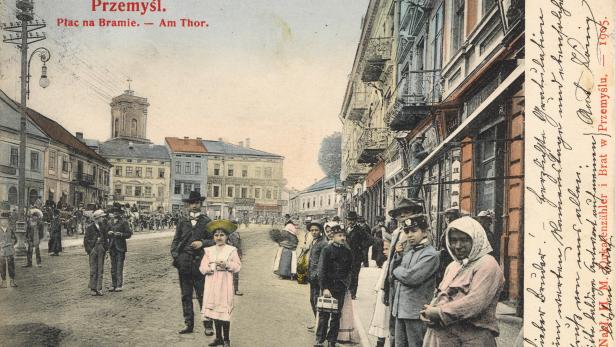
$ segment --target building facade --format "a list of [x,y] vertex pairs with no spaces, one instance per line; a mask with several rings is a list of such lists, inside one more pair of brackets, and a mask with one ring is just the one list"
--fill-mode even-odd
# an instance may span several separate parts
[[281,196],[286,183],[283,177],[283,165],[284,157],[270,153],[251,148],[248,140],[237,145],[221,141],[204,140],[203,144],[207,151],[207,168],[208,172],[207,183],[207,210],[210,217],[250,219],[260,222],[269,221],[282,216],[282,208],[285,203]]
[[50,144],[45,152],[44,165],[44,191],[43,200],[70,206],[92,205],[105,206],[109,196],[110,170],[111,164],[104,158],[87,146],[84,142],[82,133],[78,133],[74,136],[59,124],[51,119],[29,108],[28,113],[31,120],[39,126],[50,138]]
[[[0,90],[0,201],[12,209],[18,206],[18,187],[20,144],[20,106]],[[50,139],[36,124],[28,119],[26,128],[27,132],[25,168],[26,174],[24,200],[28,206],[34,203],[39,199],[43,199],[44,189],[44,159],[45,151],[49,147]]]
[[[489,233],[493,233],[495,256],[502,266],[506,279],[504,298],[520,303],[522,298],[523,212],[524,50],[523,1],[467,0],[374,1],[370,3],[362,28],[362,34],[340,116],[343,123],[343,157],[348,151],[343,166],[344,180],[348,185],[344,207],[368,214],[389,210],[401,197],[411,197],[423,200],[430,222],[434,240],[439,240],[445,226],[441,212],[451,207],[459,208],[463,213],[473,216],[484,210],[493,210],[496,217]],[[362,100],[362,83],[383,92],[384,123],[388,133],[387,140],[376,148],[356,134],[356,129],[367,129],[383,117],[377,100],[370,99],[359,108],[354,100]],[[371,167],[360,167],[367,154],[372,154]],[[392,42],[386,49],[371,43],[383,41]],[[381,40],[391,26],[391,41]],[[359,143],[352,149],[354,139]]]
[[318,221],[324,218],[330,219],[335,216],[340,216],[339,202],[341,198],[337,191],[341,184],[340,180],[336,178],[326,177],[311,185],[294,196],[292,202],[294,217],[297,216],[302,220],[308,217]]
[[207,165],[207,151],[201,138],[191,139],[187,137],[182,138],[170,137],[165,137],[165,144],[170,153],[171,161],[171,179],[170,184],[171,210],[174,212],[179,211],[183,205],[182,199],[187,198],[191,191],[197,191],[207,198],[207,193],[206,189],[207,185],[208,170]]
[[86,141],[90,147],[97,148],[100,155],[107,159],[113,165],[110,183],[112,201],[124,204],[136,205],[141,211],[153,211],[162,210],[166,212],[170,210],[171,158],[166,145],[155,145],[146,137],[147,121],[147,109],[149,105],[146,98],[136,96],[131,89],[112,99],[111,105],[111,138],[104,142]]

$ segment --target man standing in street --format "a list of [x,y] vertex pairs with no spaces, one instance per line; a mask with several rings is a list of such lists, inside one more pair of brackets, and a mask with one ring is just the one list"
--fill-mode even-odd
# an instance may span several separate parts
[[387,230],[384,225],[386,219],[382,216],[377,216],[377,225],[372,228],[371,232],[372,240],[373,240],[372,247],[372,253],[371,258],[375,261],[378,268],[382,268],[382,266],[385,260],[385,256],[383,253],[383,238],[385,233],[387,233]]
[[391,304],[391,314],[396,317],[395,332],[395,343],[397,347],[421,347],[426,330],[426,325],[420,320],[420,312],[430,301],[436,287],[435,276],[439,266],[439,254],[429,242],[428,237],[428,227],[427,216],[423,214],[417,214],[411,216],[403,222],[403,232],[406,236],[406,242],[398,242],[395,248],[394,256],[391,262],[391,272],[393,276],[394,294]]
[[32,259],[33,253],[35,253],[37,265],[37,267],[42,267],[42,260],[39,247],[40,241],[44,236],[44,228],[42,219],[43,215],[42,211],[37,208],[31,208],[29,212],[29,218],[27,224],[26,232],[27,250],[27,264],[22,267],[32,267]]
[[108,245],[107,232],[103,219],[106,215],[104,211],[98,210],[92,214],[93,223],[89,225],[86,229],[84,237],[84,248],[89,257],[90,276],[89,287],[93,296],[103,296],[102,287],[104,268],[104,260]]
[[335,312],[319,312],[318,328],[317,326],[315,347],[322,346],[327,338],[328,343],[328,347],[335,347],[340,326],[340,319],[344,304],[344,299],[348,286],[348,279],[351,270],[352,256],[351,252],[345,245],[345,232],[336,225],[332,229],[333,239],[332,243],[324,247],[321,253],[318,269],[320,287],[323,291],[323,296],[327,298],[332,297],[336,299],[338,303],[338,310]]
[[353,258],[351,269],[350,285],[349,288],[351,294],[351,298],[355,301],[358,285],[358,279],[364,257],[364,250],[368,248],[372,242],[368,231],[364,228],[357,224],[358,216],[355,211],[349,211],[347,217],[347,234],[348,242]]
[[370,246],[372,245],[372,241],[371,230],[367,223],[366,224],[366,220],[364,216],[358,216],[358,220],[357,221],[358,225],[362,228],[364,233],[368,236],[367,239],[366,243],[362,249],[362,263],[363,267],[369,267],[369,259],[368,255]]
[[[185,327],[178,332],[182,334],[192,333],[194,328],[193,291],[194,291],[201,307],[203,304],[204,277],[199,270],[200,263],[204,253],[204,247],[216,245],[212,235],[206,231],[206,225],[211,221],[206,215],[201,213],[202,203],[206,197],[202,197],[198,191],[191,191],[189,197],[182,200],[186,205],[187,211],[187,215],[180,218],[177,225],[175,235],[171,245],[171,255],[173,258],[173,264],[178,270]],[[206,336],[213,336],[213,322],[209,320],[203,322]]]
[[10,214],[7,210],[0,213],[0,267],[1,265],[0,273],[1,279],[0,284],[0,288],[6,288],[6,269],[8,264],[8,273],[11,287],[17,287],[14,280],[15,276],[15,268],[14,257],[15,253],[14,246],[18,241],[14,232],[15,226],[9,223]]
[[127,250],[126,238],[128,239],[132,236],[132,232],[120,206],[118,205],[112,208],[109,213],[110,218],[108,225],[109,251],[111,263],[111,270],[112,284],[108,291],[112,292],[121,292],[123,289],[123,272],[125,257]]

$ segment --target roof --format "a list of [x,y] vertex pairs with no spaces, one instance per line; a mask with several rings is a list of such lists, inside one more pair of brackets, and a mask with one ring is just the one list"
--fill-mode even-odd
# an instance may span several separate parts
[[63,127],[55,121],[47,117],[32,109],[28,108],[28,115],[32,121],[36,123],[50,138],[71,148],[77,152],[90,158],[101,162],[106,165],[112,166],[108,161],[89,147],[84,143],[78,139]]
[[[9,97],[1,90],[0,91],[0,114],[0,126],[19,132],[20,130],[20,105]],[[28,119],[26,129],[28,134],[46,139],[49,137],[39,129],[32,120]]]
[[85,144],[89,147],[94,148],[98,148],[100,143],[100,141],[96,139],[84,139]]
[[202,140],[205,147],[208,153],[215,154],[219,154],[236,155],[240,156],[243,155],[248,156],[267,157],[281,159],[283,159],[283,156],[276,154],[270,153],[263,151],[237,145],[221,141]]
[[302,193],[306,193],[311,192],[324,190],[334,188],[336,185],[337,181],[339,185],[340,184],[340,180],[330,177],[325,177],[303,190]]
[[165,140],[172,152],[195,153],[207,153],[207,150],[203,144],[203,141],[200,139],[190,139],[185,137],[183,139],[175,137],[166,137]]
[[170,160],[170,155],[166,146],[162,145],[147,144],[141,143],[133,143],[131,149],[129,146],[130,141],[123,139],[112,139],[101,143],[100,142],[99,153],[106,158],[127,158],[150,159]]

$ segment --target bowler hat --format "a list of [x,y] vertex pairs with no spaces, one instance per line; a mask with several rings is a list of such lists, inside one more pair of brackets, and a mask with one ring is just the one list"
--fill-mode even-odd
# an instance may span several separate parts
[[191,191],[188,198],[184,199],[182,199],[183,202],[188,203],[203,202],[205,199],[205,197],[202,197],[199,191]]
[[349,211],[346,216],[346,219],[349,220],[357,220],[358,218],[358,216],[356,212],[354,211]]
[[393,209],[388,212],[389,216],[394,218],[401,213],[405,212],[409,212],[414,214],[418,214],[423,212],[423,201],[414,199],[403,198],[397,203]]
[[228,235],[236,230],[238,226],[231,221],[230,220],[222,219],[218,219],[220,220],[216,220],[209,222],[206,226],[206,230],[211,233],[213,234],[216,230],[222,230]]

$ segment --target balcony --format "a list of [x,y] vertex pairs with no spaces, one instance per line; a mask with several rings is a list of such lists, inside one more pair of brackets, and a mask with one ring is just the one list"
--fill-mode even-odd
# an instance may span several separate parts
[[95,183],[94,178],[94,176],[89,174],[85,174],[81,172],[77,172],[72,181],[82,186],[89,186],[94,184]]
[[391,59],[391,55],[393,39],[391,38],[374,38],[369,40],[363,59],[364,61],[361,70],[361,78],[363,82],[373,82],[380,81],[387,62]]
[[348,119],[352,121],[361,121],[363,117],[367,114],[369,110],[368,93],[364,92],[355,92],[352,97],[349,109]]
[[393,108],[389,110],[387,117],[390,129],[396,131],[411,130],[422,120],[428,115],[432,106],[440,102],[441,98],[440,70],[423,70],[421,71],[410,71],[403,76],[398,85],[398,96]]
[[372,164],[378,162],[378,155],[382,153],[387,148],[388,142],[388,137],[389,129],[383,128],[368,128],[361,134],[359,142],[359,156],[357,160],[359,164]]
[[369,172],[370,168],[368,165],[358,163],[357,158],[357,152],[352,151],[343,153],[343,158],[341,172],[341,179],[343,185],[348,185],[354,183],[358,180],[363,177]]

